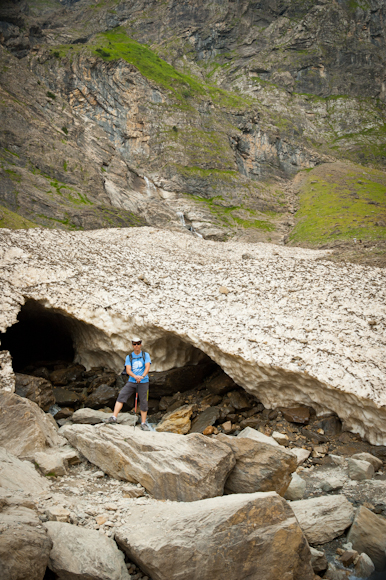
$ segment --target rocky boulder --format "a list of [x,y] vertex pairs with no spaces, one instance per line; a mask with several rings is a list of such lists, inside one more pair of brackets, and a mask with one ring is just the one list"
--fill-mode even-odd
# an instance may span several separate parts
[[150,384],[150,392],[152,398],[159,398],[172,395],[178,392],[182,392],[193,389],[202,384],[205,378],[212,373],[216,366],[214,362],[208,362],[195,365],[188,365],[167,371],[159,372],[149,372]]
[[235,456],[236,464],[226,480],[225,487],[226,493],[251,493],[261,491],[275,491],[280,495],[284,495],[291,480],[291,473],[294,472],[297,466],[296,458],[291,454],[287,452],[279,446],[275,446],[246,438],[233,437],[221,434],[216,437],[216,440],[226,444],[231,448]]
[[375,514],[365,507],[361,506],[357,512],[347,538],[352,544],[353,548],[359,552],[365,552],[371,559],[375,566],[376,570],[381,571],[386,570],[386,520]]
[[291,408],[282,408],[280,409],[284,418],[290,422],[304,424],[308,424],[310,419],[310,412],[308,407],[295,407]]
[[222,495],[226,478],[235,464],[234,454],[229,446],[200,434],[192,434],[185,436],[169,433],[146,432],[126,426],[118,425],[103,425],[99,426],[81,425],[66,425],[59,430],[68,440],[77,449],[92,463],[113,477],[135,483],[140,483],[153,496],[158,499],[170,499],[176,501],[190,501]]
[[50,476],[61,476],[67,474],[67,463],[64,458],[60,453],[50,452],[52,453],[40,452],[36,452],[34,455],[34,461],[36,465],[43,475]]
[[242,411],[248,409],[249,409],[250,405],[250,401],[249,401],[245,392],[243,393],[239,391],[232,391],[228,393],[229,402],[232,407],[237,410]]
[[61,387],[57,387],[53,389],[55,401],[56,404],[62,407],[65,407],[69,406],[73,407],[79,405],[82,400],[84,400],[84,396],[65,388]]
[[212,426],[219,419],[221,412],[220,407],[214,406],[206,409],[196,417],[196,419],[192,422],[191,433],[203,433],[208,426]]
[[68,580],[131,580],[125,564],[124,556],[113,540],[95,530],[87,529],[57,521],[51,521],[44,524],[53,543],[53,546],[49,556],[48,567],[56,574],[59,579]]
[[118,391],[114,387],[103,384],[98,386],[92,394],[88,396],[85,402],[86,407],[94,409],[98,409],[105,406],[113,408],[116,401],[118,395]]
[[291,507],[309,543],[318,545],[326,543],[341,535],[352,523],[354,515],[354,509],[351,503],[342,495],[332,495],[291,502]]
[[52,545],[52,542],[43,528],[37,514],[34,510],[21,506],[10,507],[4,505],[0,513],[0,577],[5,580],[19,580],[23,579],[34,580],[43,580],[45,574]]
[[[76,424],[90,424],[92,425],[106,422],[110,415],[102,411],[87,408],[83,408],[74,412],[74,413],[71,417],[71,421]],[[118,424],[131,425],[136,425],[136,416],[128,413],[121,413],[118,415],[117,422]]]
[[122,525],[115,536],[118,543],[131,559],[154,580],[176,580],[182,577],[186,580],[211,580],[219,578],[230,580],[250,580],[255,577],[261,580],[276,580],[280,579],[313,580],[314,576],[307,542],[292,511],[283,499],[273,492],[265,493],[242,494],[213,498],[186,504],[156,503],[132,507],[132,520],[140,522],[140,526]]
[[78,364],[74,364],[58,370],[53,371],[50,375],[50,379],[53,384],[59,386],[64,386],[69,384],[69,383],[77,381],[81,379],[85,370],[85,366]]
[[358,459],[349,458],[347,461],[348,469],[348,473],[349,477],[353,480],[362,481],[366,479],[371,479],[374,474],[374,467],[370,462]]
[[237,386],[233,380],[222,370],[218,370],[206,380],[206,387],[211,393],[219,395],[223,395],[232,390]]
[[22,461],[5,449],[0,447],[0,487],[13,493],[26,493],[35,496],[48,491],[49,487],[48,481],[37,472],[30,462],[26,461]]
[[55,400],[51,383],[43,378],[15,373],[15,393],[21,397],[25,397],[36,403],[43,411],[47,412],[51,406],[55,403]]
[[365,461],[369,463],[373,466],[375,472],[379,471],[382,468],[383,462],[379,459],[370,453],[364,452],[360,453],[357,453],[351,456],[351,459],[359,460],[361,461]]
[[38,405],[30,400],[8,392],[0,391],[0,445],[18,457],[22,457],[30,455],[35,451],[43,451],[48,447],[59,445],[62,441],[55,428],[45,414]]
[[194,405],[184,405],[170,412],[166,413],[161,422],[156,426],[156,431],[161,432],[170,432],[178,434],[186,434],[190,431],[191,425],[190,417],[192,416]]

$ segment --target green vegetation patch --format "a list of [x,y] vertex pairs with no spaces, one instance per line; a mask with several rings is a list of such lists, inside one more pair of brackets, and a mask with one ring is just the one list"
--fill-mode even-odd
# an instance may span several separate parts
[[242,205],[234,206],[226,206],[221,203],[223,200],[222,196],[215,196],[209,199],[194,195],[188,195],[197,201],[205,204],[213,215],[225,226],[233,228],[240,226],[247,229],[254,228],[266,231],[275,231],[275,225],[265,220],[244,218],[240,217],[240,213],[253,215],[256,213],[253,209],[246,208]]
[[119,59],[123,59],[132,64],[147,78],[152,80],[158,84],[171,91],[179,98],[188,98],[189,96],[204,95],[206,92],[202,84],[195,79],[185,74],[179,72],[173,67],[161,58],[148,47],[130,38],[121,30],[121,29],[117,29],[112,31],[101,34],[97,36],[97,42],[102,45],[94,48],[93,52],[105,60],[110,61]]
[[111,31],[99,34],[87,45],[61,45],[50,52],[56,58],[70,56],[79,52],[84,49],[89,50],[95,55],[108,62],[122,59],[136,67],[144,77],[153,81],[158,85],[171,92],[181,104],[191,98],[197,99],[198,97],[209,98],[218,105],[233,108],[244,108],[251,104],[251,100],[229,92],[214,86],[204,84],[192,76],[178,71],[171,65],[161,58],[145,44],[141,44],[127,35],[123,28],[119,27]]
[[289,238],[295,243],[309,243],[317,245],[338,239],[346,240],[355,238],[366,240],[386,239],[386,176],[383,172],[358,166],[343,166],[343,164],[329,164],[317,168],[306,176],[301,189],[299,198],[300,208],[296,215],[297,222]]
[[27,229],[39,227],[37,224],[29,220],[6,208],[0,205],[0,228],[17,229]]

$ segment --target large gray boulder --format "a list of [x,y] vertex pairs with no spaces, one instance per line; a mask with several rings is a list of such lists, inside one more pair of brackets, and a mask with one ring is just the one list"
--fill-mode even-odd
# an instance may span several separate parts
[[53,547],[49,557],[48,567],[56,574],[60,580],[131,580],[125,564],[123,553],[119,550],[115,542],[96,530],[87,529],[66,523],[53,521],[44,524],[53,543]]
[[[106,422],[111,415],[100,410],[96,410],[86,407],[75,411],[71,417],[71,422],[78,424],[90,424],[92,425]],[[135,425],[136,420],[136,416],[128,413],[119,413],[117,420],[117,424]]]
[[268,444],[248,438],[232,437],[220,433],[215,439],[230,446],[235,456],[236,464],[226,480],[225,487],[226,493],[251,493],[261,491],[275,491],[280,495],[284,495],[291,481],[291,474],[296,470],[297,464],[296,457],[286,451],[281,447]]
[[43,411],[47,412],[51,406],[55,403],[55,399],[51,382],[43,378],[17,373],[15,375],[15,391],[17,395],[27,398],[36,403]]
[[35,403],[10,392],[0,391],[0,445],[18,457],[24,457],[30,455],[35,451],[44,451],[49,447],[53,447],[62,443],[63,441],[50,421],[40,407]]
[[0,447],[0,487],[13,493],[27,493],[36,496],[49,490],[49,482],[43,476],[39,474],[30,462],[26,461],[22,461],[5,449]]
[[354,509],[351,503],[342,495],[331,495],[297,501],[290,504],[298,521],[310,544],[323,544],[328,542],[339,536],[351,525],[354,515]]
[[375,514],[365,507],[361,506],[358,510],[348,535],[348,541],[352,543],[353,549],[359,552],[365,552],[371,559],[375,566],[376,570],[381,571],[386,569],[386,520]]
[[273,492],[230,495],[185,504],[155,502],[151,504],[131,507],[132,520],[140,522],[140,526],[125,525],[120,527],[115,536],[117,542],[133,561],[153,580],[210,580],[224,578],[228,580],[276,580],[280,579],[297,580],[310,580],[314,578],[308,544],[291,509],[282,498]]
[[34,510],[21,506],[2,505],[0,513],[0,580],[43,580],[47,566],[52,543],[46,532],[40,525],[40,521],[37,514]]
[[132,427],[119,425],[65,425],[60,431],[74,447],[80,451],[89,461],[111,476],[134,483],[140,483],[153,496],[158,499],[168,499],[176,501],[192,501],[222,495],[226,478],[235,464],[234,454],[229,446],[200,434],[180,435],[173,433],[146,432]]

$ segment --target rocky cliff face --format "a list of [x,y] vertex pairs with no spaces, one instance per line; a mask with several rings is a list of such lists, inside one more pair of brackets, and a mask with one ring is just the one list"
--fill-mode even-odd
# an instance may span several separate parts
[[[0,14],[4,64],[1,82],[6,91],[29,89],[19,106],[31,115],[40,101],[40,113],[59,139],[55,145],[43,138],[43,150],[31,146],[23,154],[23,162],[16,162],[12,153],[19,155],[21,126],[17,121],[3,135],[3,168],[8,174],[2,197],[5,207],[46,226],[52,218],[59,227],[90,227],[139,222],[179,228],[176,211],[182,213],[185,223],[208,238],[223,239],[231,236],[282,241],[294,223],[292,216],[298,206],[294,191],[285,181],[298,172],[340,157],[384,166],[385,86],[384,59],[384,2],[277,2],[176,3],[103,1],[49,2],[43,6],[34,0],[3,4]],[[11,168],[11,163],[23,168],[31,163],[57,184],[50,193],[37,186],[50,211],[34,211],[33,189],[36,179],[18,169]],[[75,203],[65,186],[79,187],[84,202]],[[6,68],[22,71],[23,83],[11,79]],[[41,157],[52,159],[42,167]],[[63,189],[65,201],[55,194]]]

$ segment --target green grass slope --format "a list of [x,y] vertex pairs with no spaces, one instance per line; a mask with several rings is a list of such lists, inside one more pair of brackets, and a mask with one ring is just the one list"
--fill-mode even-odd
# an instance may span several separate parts
[[17,229],[27,229],[39,227],[39,225],[29,220],[6,208],[0,205],[0,228]]
[[320,245],[336,240],[351,240],[355,238],[362,241],[386,239],[386,174],[380,171],[352,164],[336,163],[329,163],[320,166],[305,174],[301,181],[299,195],[299,209],[296,214],[296,224],[290,235],[290,240],[293,245],[301,244]]

